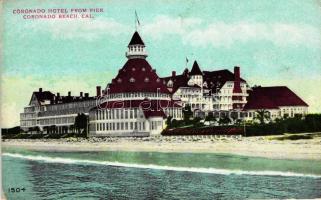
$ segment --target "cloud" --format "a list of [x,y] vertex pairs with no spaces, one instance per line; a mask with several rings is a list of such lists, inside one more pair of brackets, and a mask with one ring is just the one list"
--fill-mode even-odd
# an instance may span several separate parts
[[19,117],[20,117],[19,113],[23,112],[23,109],[29,102],[33,91],[35,91],[39,88],[42,87],[44,91],[50,90],[53,93],[60,92],[61,95],[67,95],[68,91],[71,91],[71,94],[77,96],[81,92],[89,92],[90,97],[95,95],[95,86],[100,84],[104,90],[105,85],[111,78],[112,77],[110,73],[93,72],[89,74],[84,74],[57,76],[48,77],[40,76],[18,76],[20,75],[13,76],[9,76],[3,75],[1,78],[1,100],[0,111],[1,109],[0,117],[1,127],[11,127],[19,125]]
[[[321,29],[308,25],[303,24],[271,23],[265,23],[241,21],[228,23],[229,22],[218,21],[206,23],[201,18],[191,18],[173,17],[162,15],[158,15],[150,21],[141,25],[140,30],[149,37],[155,40],[166,40],[166,36],[170,35],[175,36],[179,36],[184,44],[199,47],[231,47],[238,42],[244,43],[265,41],[281,47],[288,46],[295,46],[300,45],[310,47],[321,48]],[[89,40],[94,40],[109,35],[115,37],[121,34],[127,34],[132,31],[129,25],[121,23],[112,18],[99,17],[92,19],[55,19],[47,20],[43,19],[32,21],[31,24],[27,24],[27,28],[36,32],[43,32],[51,34],[53,38],[64,39],[70,39],[79,38]]]
[[244,22],[230,23],[216,22],[218,23],[213,23],[203,29],[193,30],[183,37],[183,42],[186,44],[190,44],[194,46],[200,46],[204,47],[210,45],[217,47],[231,47],[234,43],[239,42],[256,42],[261,41],[270,42],[277,46],[301,45],[306,46],[313,47],[311,46],[319,47],[321,43],[321,37],[320,35],[321,31],[311,26],[307,25],[286,24],[278,23],[267,24],[261,23],[252,23]]
[[201,24],[202,20],[198,18],[171,18],[167,16],[158,16],[154,18],[154,20],[150,23],[142,26],[142,30],[144,34],[154,39],[160,40],[164,38],[167,35],[178,35],[182,36],[188,33],[188,31],[196,27]]
[[99,17],[101,18],[87,19],[53,19],[49,20],[41,19],[35,21],[27,27],[35,32],[43,32],[51,34],[53,38],[62,39],[77,39],[77,38],[89,40],[93,40],[107,35],[116,36],[120,34],[128,33],[129,27],[122,24],[118,22],[111,18],[105,18]]
[[270,42],[276,46],[281,46],[279,47],[301,45],[311,47],[321,47],[321,30],[310,25],[301,24],[273,23],[245,22],[247,21],[232,22],[230,23],[219,21],[206,24],[199,18],[174,18],[167,16],[157,16],[149,23],[142,26],[142,31],[151,38],[159,40],[166,39],[166,35],[177,35],[181,37],[184,44],[187,45],[205,47],[211,46],[216,47],[230,47],[239,42],[245,43],[248,42],[258,42],[262,41],[266,42]]

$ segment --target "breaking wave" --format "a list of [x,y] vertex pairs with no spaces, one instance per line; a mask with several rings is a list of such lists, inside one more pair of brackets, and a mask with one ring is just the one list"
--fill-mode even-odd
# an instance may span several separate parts
[[305,174],[292,172],[272,171],[252,171],[236,170],[228,169],[206,168],[184,167],[165,166],[149,164],[136,164],[115,162],[103,161],[85,160],[69,158],[54,157],[40,156],[29,155],[25,155],[14,153],[2,153],[3,156],[8,156],[10,157],[24,159],[36,161],[40,161],[48,163],[76,164],[91,165],[102,165],[122,167],[132,168],[149,169],[161,170],[176,171],[188,172],[203,173],[215,174],[228,175],[241,175],[264,176],[275,176],[298,177],[302,177],[321,178],[321,175],[309,174]]

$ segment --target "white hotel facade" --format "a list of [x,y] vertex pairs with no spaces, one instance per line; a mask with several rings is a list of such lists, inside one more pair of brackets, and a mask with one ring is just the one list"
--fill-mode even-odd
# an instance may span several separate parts
[[178,76],[174,70],[171,76],[160,78],[146,59],[148,55],[145,49],[145,45],[139,34],[135,32],[130,42],[126,53],[127,61],[119,71],[116,77],[103,90],[97,85],[95,96],[91,96],[87,93],[80,92],[79,96],[72,96],[70,91],[67,96],[62,96],[58,93],[54,94],[49,91],[44,91],[40,88],[32,94],[31,100],[20,115],[20,126],[25,131],[32,131],[36,130],[45,133],[65,133],[73,131],[75,119],[79,112],[89,116],[89,136],[143,136],[158,135],[166,126],[166,119],[170,116],[178,120],[183,118],[182,110],[186,105],[190,106],[195,115],[205,115],[211,112],[237,112],[239,118],[250,120],[254,119],[256,111],[263,109],[270,113],[271,118],[274,119],[286,116],[293,117],[298,114],[305,115],[308,111],[308,105],[286,86],[250,88],[246,82],[240,75],[240,67],[234,67],[233,73],[227,69],[214,71],[202,71],[195,60],[190,72],[187,68]]

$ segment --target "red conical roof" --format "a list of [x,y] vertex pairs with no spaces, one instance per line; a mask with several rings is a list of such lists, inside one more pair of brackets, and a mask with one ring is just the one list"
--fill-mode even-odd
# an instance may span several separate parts
[[158,88],[160,93],[170,93],[166,87],[156,73],[145,59],[141,59],[137,58],[138,59],[129,59],[125,64],[116,77],[112,81],[112,82],[109,86],[109,93],[118,93],[139,92],[151,92],[156,93]]

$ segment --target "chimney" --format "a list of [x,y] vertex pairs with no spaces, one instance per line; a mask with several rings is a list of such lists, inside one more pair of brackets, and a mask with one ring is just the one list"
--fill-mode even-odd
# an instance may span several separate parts
[[57,104],[60,98],[60,94],[59,91],[55,97],[54,95],[54,102]]
[[96,94],[97,98],[99,96],[101,96],[101,86],[96,86]]
[[42,92],[42,88],[39,88],[39,92],[41,93]]
[[71,91],[69,91],[68,94],[68,96],[71,96]]
[[152,69],[153,72],[156,73],[156,69]]
[[176,75],[176,71],[172,71],[172,77],[175,77]]
[[88,98],[89,97],[89,93],[85,93],[85,98]]
[[80,92],[80,97],[83,97],[83,92]]
[[242,91],[240,85],[240,67],[236,66],[234,68],[234,84],[233,93],[242,93]]

